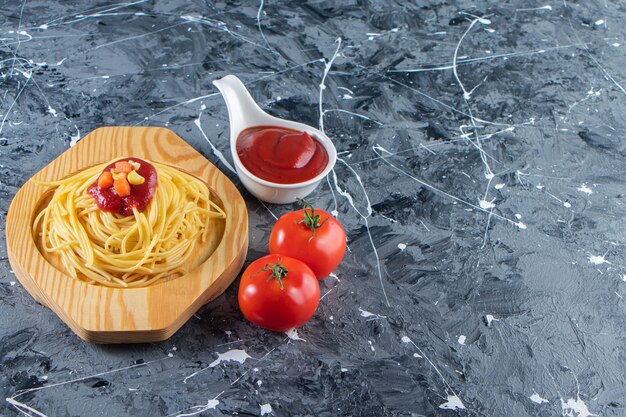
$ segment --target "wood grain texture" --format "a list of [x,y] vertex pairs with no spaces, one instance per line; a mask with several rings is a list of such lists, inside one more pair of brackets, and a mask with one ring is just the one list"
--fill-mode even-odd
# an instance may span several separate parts
[[248,218],[245,203],[238,190],[226,176],[190,146],[169,129],[155,127],[103,127],[93,131],[34,176],[38,181],[52,181],[66,177],[82,169],[118,158],[133,156],[178,167],[206,182],[213,194],[217,196],[228,218],[212,230],[213,235],[203,253],[193,261],[195,266],[187,275],[157,283],[145,288],[121,289],[98,286],[75,280],[59,269],[39,251],[31,230],[33,217],[44,203],[49,189],[29,181],[18,191],[9,208],[6,227],[8,254],[11,265],[19,281],[36,300],[52,309],[77,335],[87,341],[95,343],[132,343],[162,341],[171,336],[204,304],[219,296],[235,279],[243,264],[248,246]]

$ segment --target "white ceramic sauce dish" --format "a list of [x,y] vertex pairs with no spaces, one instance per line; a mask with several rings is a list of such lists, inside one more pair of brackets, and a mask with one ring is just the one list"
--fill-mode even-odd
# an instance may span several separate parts
[[[227,105],[230,123],[230,148],[236,171],[242,183],[249,192],[263,201],[276,204],[294,203],[298,198],[304,198],[314,190],[325,176],[331,171],[336,162],[336,149],[331,141],[324,133],[308,125],[275,117],[264,112],[253,99],[242,82],[235,75],[228,75],[218,80],[214,80],[213,84],[219,89]],[[251,173],[242,163],[237,153],[236,142],[242,131],[255,126],[277,126],[305,132],[317,139],[324,147],[328,155],[328,164],[322,172],[313,178],[304,182],[285,184],[271,182],[260,178]]]

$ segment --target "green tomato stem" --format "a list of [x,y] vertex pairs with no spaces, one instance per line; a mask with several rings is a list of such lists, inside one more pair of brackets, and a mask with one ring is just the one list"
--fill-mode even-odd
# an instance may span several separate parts
[[278,283],[282,291],[284,289],[282,280],[287,277],[288,270],[285,266],[281,264],[281,260],[279,259],[278,263],[272,264],[266,264],[261,271],[271,271],[271,274],[267,277],[266,283],[275,278]]
[[303,207],[304,216],[303,214],[303,219],[296,223],[299,224],[303,224],[312,231],[311,239],[315,236],[316,230],[324,225],[328,218],[320,223],[321,217],[319,214],[315,214],[315,210],[313,206],[305,200],[301,199],[296,199]]

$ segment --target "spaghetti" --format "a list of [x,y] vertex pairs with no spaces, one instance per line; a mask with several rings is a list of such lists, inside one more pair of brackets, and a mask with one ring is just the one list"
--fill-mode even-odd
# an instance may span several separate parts
[[153,163],[158,175],[158,186],[152,198],[143,211],[133,206],[128,215],[102,210],[87,190],[97,181],[103,169],[112,164],[104,164],[92,167],[60,181],[38,184],[57,187],[50,202],[34,219],[33,234],[40,239],[42,250],[59,255],[62,265],[71,277],[94,284],[120,288],[142,287],[171,276],[179,276],[186,273],[186,263],[197,249],[198,242],[205,242],[209,231],[210,219],[225,219],[225,213],[210,197],[210,192],[206,185],[198,179],[177,169],[161,164]]

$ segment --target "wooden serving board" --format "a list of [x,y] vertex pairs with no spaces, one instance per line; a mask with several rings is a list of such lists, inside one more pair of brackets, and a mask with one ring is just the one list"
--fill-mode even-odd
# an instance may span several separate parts
[[172,131],[156,127],[103,127],[93,131],[34,176],[37,181],[52,181],[64,178],[85,168],[119,158],[132,156],[177,167],[203,180],[226,213],[226,219],[213,227],[207,244],[191,262],[189,273],[181,277],[165,280],[144,288],[120,289],[94,285],[76,280],[65,274],[57,262],[43,255],[39,249],[31,229],[34,218],[50,196],[50,188],[37,185],[30,180],[18,191],[9,208],[6,230],[9,261],[19,281],[36,300],[53,310],[78,336],[92,343],[136,343],[161,341],[167,339],[183,325],[201,306],[219,296],[234,280],[242,267],[248,248],[248,219],[246,205],[240,193],[225,175]]

